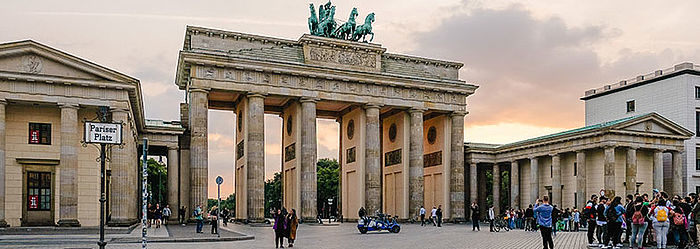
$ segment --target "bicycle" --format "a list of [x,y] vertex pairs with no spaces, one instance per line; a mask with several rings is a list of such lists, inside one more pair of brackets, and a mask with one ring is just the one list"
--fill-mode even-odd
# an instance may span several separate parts
[[503,216],[499,216],[499,217],[495,219],[494,224],[494,230],[495,232],[499,232],[502,228],[505,231],[510,231],[510,226],[507,217]]

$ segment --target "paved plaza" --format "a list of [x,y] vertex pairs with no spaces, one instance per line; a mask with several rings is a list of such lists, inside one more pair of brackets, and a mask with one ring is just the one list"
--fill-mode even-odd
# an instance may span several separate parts
[[[480,249],[499,248],[537,249],[542,248],[539,233],[527,232],[520,230],[507,232],[489,233],[486,225],[481,232],[471,232],[471,225],[456,225],[446,224],[443,228],[429,227],[422,227],[416,224],[403,224],[400,234],[393,234],[386,232],[362,235],[357,232],[354,223],[344,223],[338,226],[325,226],[299,225],[298,238],[294,248],[442,248],[476,248]],[[197,243],[150,243],[147,248],[206,248],[210,249],[227,248],[274,248],[274,236],[271,227],[255,227],[231,224],[224,229],[256,237],[251,240]],[[97,236],[89,237],[82,235],[71,244],[70,239],[62,239],[54,237],[53,243],[46,243],[38,245],[4,244],[6,240],[0,236],[0,248],[49,248],[53,249],[80,248],[98,248],[91,240],[96,240]],[[585,232],[573,233],[560,232],[555,239],[555,247],[560,248],[585,248]],[[113,249],[142,248],[140,243],[119,243],[109,244],[107,248]],[[36,239],[30,243],[37,243]]]

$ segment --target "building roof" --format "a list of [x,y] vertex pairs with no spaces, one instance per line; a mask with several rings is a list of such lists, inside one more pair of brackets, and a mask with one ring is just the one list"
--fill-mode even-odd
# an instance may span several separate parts
[[691,74],[700,75],[700,66],[689,62],[678,64],[673,67],[659,70],[643,75],[639,75],[634,78],[618,81],[620,82],[602,86],[599,88],[587,90],[584,96],[579,99],[584,100],[588,100],[615,92],[640,86],[650,83],[669,78],[688,73]]

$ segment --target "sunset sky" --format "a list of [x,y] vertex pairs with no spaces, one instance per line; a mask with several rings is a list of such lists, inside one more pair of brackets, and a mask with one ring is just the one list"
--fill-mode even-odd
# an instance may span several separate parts
[[[391,52],[464,62],[459,78],[481,87],[467,100],[470,114],[466,116],[465,139],[472,142],[505,143],[581,126],[584,122],[584,106],[580,98],[586,90],[687,61],[700,63],[700,14],[700,1],[579,1],[569,0],[547,1],[511,1],[503,0],[475,1],[432,1],[402,0],[364,1],[336,0],[336,19],[346,19],[352,7],[357,7],[361,21],[370,11],[376,14],[374,42],[380,44]],[[186,24],[297,40],[302,34],[307,33],[308,1],[285,0],[273,1],[171,1],[6,1],[0,9],[0,42],[31,39],[140,79],[142,84],[146,118],[174,120],[179,118],[179,103],[184,101],[183,93],[176,88],[174,81],[178,52],[182,47]],[[210,111],[209,130],[210,196],[216,196],[214,177],[223,175],[222,195],[226,196],[233,191],[233,138],[234,116],[232,112]],[[266,115],[266,168],[267,178],[280,169],[281,122],[278,116]],[[318,158],[337,158],[338,140],[338,125],[332,120],[318,120]],[[317,6],[325,1],[313,1]]]

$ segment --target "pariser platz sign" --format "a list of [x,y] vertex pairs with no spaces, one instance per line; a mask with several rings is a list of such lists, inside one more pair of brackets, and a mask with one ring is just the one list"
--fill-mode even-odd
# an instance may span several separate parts
[[122,124],[118,123],[109,123],[89,122],[85,122],[85,127],[84,138],[86,143],[113,144],[122,144]]

